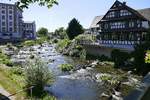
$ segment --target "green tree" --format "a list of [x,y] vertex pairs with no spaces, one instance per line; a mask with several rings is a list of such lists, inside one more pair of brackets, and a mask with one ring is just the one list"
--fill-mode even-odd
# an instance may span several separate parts
[[145,59],[147,51],[148,50],[150,49],[150,42],[144,42],[146,43],[139,44],[135,46],[135,51],[133,53],[134,59],[134,63],[136,70],[137,73],[139,73],[143,75],[147,74],[150,70],[150,66],[149,68],[150,64],[145,62]]
[[37,35],[40,37],[48,36],[48,29],[43,27],[41,28],[37,31]]
[[130,55],[126,52],[121,51],[117,49],[114,49],[111,53],[111,58],[114,62],[115,63],[114,67],[116,68],[124,66],[126,61],[130,58]]
[[[17,6],[21,9],[26,8],[28,8],[29,5],[33,3],[37,3],[41,6],[47,6],[49,8],[51,7],[55,4],[59,5],[58,4],[57,0],[16,0],[16,2]],[[10,0],[10,1],[11,1],[12,0]]]
[[[44,86],[51,83],[53,80],[52,74],[51,73],[47,65],[39,59],[37,58],[34,59],[36,60],[29,61],[26,63],[25,68],[25,78],[26,88],[33,86],[35,87],[32,90],[32,92],[33,96],[38,97],[39,97],[43,96],[44,90]],[[31,91],[29,89],[28,91],[27,89],[27,93],[29,96]]]
[[135,49],[133,53],[134,60],[134,64],[136,69],[136,72],[144,75],[148,73],[150,70],[150,66],[149,68],[150,64],[150,63],[146,63],[145,60],[147,51],[150,50],[150,29],[147,33],[146,37],[144,42],[136,45],[134,49]]
[[54,33],[55,35],[56,36],[61,39],[66,39],[67,38],[67,34],[65,29],[63,28],[65,27],[61,27],[57,29],[56,29]]
[[69,39],[73,39],[80,34],[82,34],[84,31],[83,26],[82,28],[82,24],[81,26],[77,19],[74,18],[69,22],[68,27],[66,31],[69,38]]

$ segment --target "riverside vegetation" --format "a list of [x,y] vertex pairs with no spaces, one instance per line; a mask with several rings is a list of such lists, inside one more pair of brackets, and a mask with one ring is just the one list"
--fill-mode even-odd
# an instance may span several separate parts
[[[124,66],[132,66],[132,69],[136,68],[133,66],[134,62],[134,60],[132,60],[132,54],[128,54],[115,49],[112,53],[112,58],[107,61],[106,62],[106,57],[95,57],[98,58],[97,63],[92,63],[94,59],[90,60],[92,58],[96,58],[89,55],[88,55],[82,45],[82,42],[95,42],[96,38],[91,35],[79,34],[76,36],[71,41],[68,37],[66,31],[62,28],[61,28],[56,31],[57,34],[53,33],[49,33],[49,35],[47,31],[44,32],[45,35],[40,35],[40,38],[36,40],[31,40],[23,42],[19,45],[7,45],[7,48],[15,49],[15,48],[19,49],[25,46],[28,47],[40,44],[40,45],[45,42],[52,43],[56,43],[56,49],[61,53],[68,56],[76,57],[76,59],[81,58],[79,59],[87,60],[87,65],[80,68],[82,69],[89,70],[90,68],[94,68],[99,74],[92,76],[97,78],[96,79],[96,80],[104,83],[103,85],[108,88],[104,93],[107,94],[111,95],[112,91],[121,83],[120,90],[123,96],[125,96],[136,86],[139,81],[141,77],[139,77],[133,74],[126,74],[129,72],[122,70],[123,65]],[[12,83],[10,84],[5,84],[5,81],[0,80],[0,84],[5,88],[11,93],[16,93],[17,91],[33,85],[34,87],[38,86],[37,88],[33,89],[33,94],[34,98],[38,98],[47,100],[54,100],[57,98],[46,95],[45,97],[45,93],[43,90],[43,86],[49,84],[51,84],[54,80],[51,73],[48,72],[48,70],[47,66],[43,66],[44,64],[38,60],[38,62],[27,63],[26,67],[18,66],[14,65],[11,61],[9,55],[4,54],[2,50],[1,50],[0,54],[1,58],[1,65],[0,74],[2,74],[3,80],[9,81],[6,83]],[[72,65],[68,64],[63,64],[59,66],[62,71],[70,71],[76,67]],[[20,92],[22,93],[16,95],[17,99],[18,100],[20,100],[20,97],[29,98],[30,100],[30,95],[28,96],[25,95],[30,94],[31,90],[26,92]],[[133,83],[128,84],[127,82],[131,80],[133,80]],[[53,40],[48,40],[54,37],[58,37]],[[47,73],[43,73],[44,69]],[[130,70],[133,72],[134,74],[134,70]],[[15,85],[15,90],[13,86],[13,85]],[[128,75],[131,77],[126,77]],[[11,67],[6,67],[6,66],[10,66]],[[34,76],[39,76],[40,77],[36,77]],[[29,60],[33,60],[35,59],[31,59]],[[40,96],[37,94],[41,94]],[[48,77],[45,76],[50,76]],[[139,79],[137,80],[134,79]],[[39,91],[36,90],[41,90]]]
[[[29,59],[28,63],[24,64],[26,65],[22,65],[14,64],[11,60],[11,55],[18,52],[22,47],[28,47],[36,45],[40,45],[45,42],[48,42],[48,36],[40,36],[39,39],[35,40],[31,40],[25,41],[21,43],[17,44],[9,44],[2,46],[1,45],[0,54],[0,77],[1,75],[0,85],[5,89],[11,94],[15,94],[15,99],[18,100],[31,99],[30,95],[31,90],[30,87],[33,86],[34,86],[32,89],[32,100],[36,99],[49,100],[56,100],[56,98],[46,94],[48,93],[44,92],[44,86],[49,84],[53,82],[54,78],[53,78],[51,73],[48,68],[42,61],[37,58],[33,57],[35,59]],[[11,52],[6,52],[8,51],[13,51]],[[17,92],[20,91],[19,93]]]

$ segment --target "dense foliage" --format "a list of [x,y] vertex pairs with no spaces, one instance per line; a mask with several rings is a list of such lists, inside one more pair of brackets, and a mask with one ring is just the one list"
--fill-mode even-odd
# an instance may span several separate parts
[[9,57],[10,56],[8,56],[2,52],[1,48],[0,51],[0,64],[4,64],[8,66],[13,66],[13,64]]
[[68,27],[66,31],[69,38],[69,39],[73,39],[80,34],[84,33],[84,28],[83,30],[82,24],[81,26],[77,19],[74,18],[69,22]]
[[145,55],[145,63],[150,63],[150,50],[148,50]]
[[76,37],[75,38],[75,39],[78,44],[82,43],[80,44],[85,43],[92,43],[96,41],[96,37],[92,36],[94,35],[86,34],[81,34]]
[[54,33],[53,34],[54,38],[63,39],[67,39],[68,38],[67,35],[66,31],[63,27],[59,27],[61,28],[56,29]]
[[41,28],[37,31],[37,34],[39,37],[48,36],[48,29],[43,27]]
[[54,4],[58,4],[57,0],[16,0],[17,2],[16,1],[17,6],[21,9],[25,8],[29,8],[27,7],[32,3],[37,3],[41,6],[45,6],[45,5],[49,8],[53,6]]
[[136,72],[139,73],[143,74],[143,75],[147,74],[150,70],[150,66],[149,68],[150,64],[145,62],[145,56],[148,49],[149,51],[150,47],[150,42],[145,42],[147,43],[140,44],[135,46],[135,51],[133,52],[134,60],[134,65],[136,66],[135,69],[136,67]]
[[66,49],[65,48],[69,47],[68,46],[71,42],[71,41],[67,39],[62,39],[64,40],[60,40],[57,44],[56,49],[60,52],[64,52],[62,51]]
[[111,53],[111,58],[114,62],[115,63],[114,67],[118,68],[119,67],[125,66],[125,61],[126,63],[129,58],[130,58],[130,54],[126,52],[121,51],[117,49],[114,49]]
[[[34,88],[32,90],[33,96],[35,96],[39,97],[43,95],[44,87],[46,85],[51,83],[53,78],[52,79],[52,75],[50,71],[49,70],[48,66],[39,59],[36,58],[34,61],[28,61],[26,65],[25,66],[25,75],[26,87],[28,88],[32,86],[34,86]],[[27,92],[29,95],[31,91],[29,90],[27,90]]]

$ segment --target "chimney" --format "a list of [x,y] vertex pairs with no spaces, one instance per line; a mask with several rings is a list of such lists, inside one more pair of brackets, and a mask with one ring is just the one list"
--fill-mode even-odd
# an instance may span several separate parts
[[123,2],[124,5],[126,5],[126,2]]

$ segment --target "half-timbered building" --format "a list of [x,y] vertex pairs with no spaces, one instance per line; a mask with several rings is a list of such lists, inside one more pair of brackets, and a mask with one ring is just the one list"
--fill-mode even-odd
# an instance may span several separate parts
[[[132,8],[126,5],[126,2],[123,2],[123,3],[117,0],[116,0],[114,4],[112,6],[107,12],[104,16],[97,16],[94,20],[91,25],[92,25],[90,29],[91,29],[91,32],[96,30],[99,35],[97,36],[99,44],[103,45],[101,46],[117,47],[133,50],[133,47],[134,45],[142,42],[147,38],[146,35],[150,27],[150,8],[143,9],[139,10],[135,10]],[[99,19],[98,21],[96,20]]]

